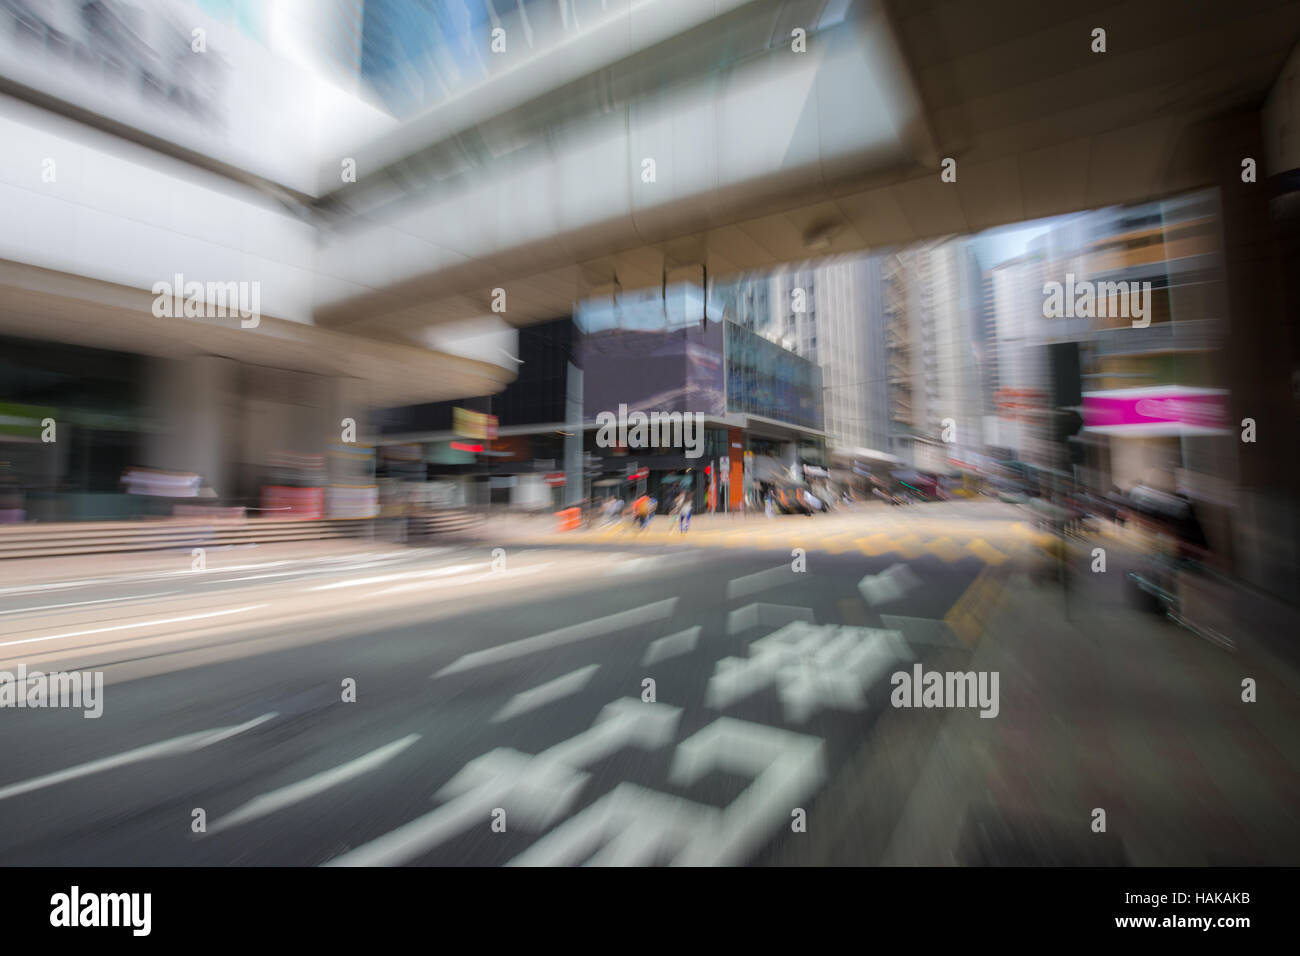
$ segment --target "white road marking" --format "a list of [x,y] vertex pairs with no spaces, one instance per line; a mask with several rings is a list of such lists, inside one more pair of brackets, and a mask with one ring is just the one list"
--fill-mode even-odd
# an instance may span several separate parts
[[914,656],[899,632],[868,628],[795,622],[751,644],[748,658],[725,657],[717,662],[706,691],[706,705],[720,710],[775,684],[787,721],[804,723],[815,713],[826,708],[860,712],[866,705],[865,690],[900,659],[911,660]]
[[[468,578],[428,582],[422,581],[396,585],[376,592],[376,596],[385,594],[432,588],[449,585],[460,585],[492,579],[501,579],[522,576],[540,571],[551,566],[552,562],[543,563],[498,571],[491,571]],[[480,567],[485,566],[481,564],[474,567]]]
[[598,663],[579,669],[526,691],[517,694],[490,720],[495,724],[539,708],[560,699],[581,691],[599,668]]
[[[391,561],[379,560],[361,564],[340,566],[336,564],[325,567],[317,567],[299,568],[291,570],[248,575],[231,578],[212,577],[215,582],[227,583],[297,576],[319,576],[352,572],[393,563]],[[217,575],[230,570],[226,568],[215,568],[211,570]]]
[[28,644],[70,637],[74,637],[161,625],[223,616],[250,611],[270,606],[264,603],[239,608],[168,618],[157,619],[127,624],[96,628],[5,642],[0,642],[0,647]]
[[759,625],[768,626],[779,626],[797,621],[813,622],[815,618],[812,609],[805,607],[759,603],[754,603],[742,608],[729,612],[727,622],[727,634],[733,635]]
[[295,783],[259,796],[212,824],[206,832],[210,835],[270,814],[314,796],[378,768],[420,739],[420,734],[412,734],[346,763]]
[[790,811],[813,794],[825,779],[826,767],[822,741],[806,735],[722,717],[691,736],[676,749],[669,780],[682,786],[692,786],[715,769],[753,778],[751,784],[724,810],[624,782],[573,818],[556,827],[508,864],[512,866],[595,865],[644,865],[664,858],[676,865],[734,865],[742,863],[790,820]]
[[527,754],[501,747],[471,761],[437,793],[436,798],[447,801],[437,809],[323,864],[327,866],[397,866],[423,855],[449,839],[477,825],[488,826],[494,807],[506,808],[511,820],[520,821],[525,828],[540,831],[564,814],[590,777],[582,769],[628,746],[655,751],[674,740],[681,710],[665,704],[647,705],[637,699],[623,698],[605,706],[591,728],[538,754]]
[[37,790],[111,769],[153,759],[191,752],[207,747],[252,729],[276,717],[277,713],[271,712],[239,725],[192,733],[56,772],[0,788],[0,800]]
[[175,594],[181,592],[173,590],[165,592],[158,592],[107,599],[103,599],[50,605],[21,608],[0,611],[0,615],[28,612],[98,604],[111,603],[133,600],[142,600],[148,598]]
[[792,571],[790,565],[783,565],[768,570],[732,579],[727,583],[726,598],[731,599],[746,596],[793,582]]
[[[64,590],[89,585],[133,581],[143,581],[161,578],[262,569],[281,566],[291,563],[289,559],[242,565],[214,567],[205,572],[197,572],[189,568],[169,571],[156,570],[48,583],[0,588],[0,595],[15,593],[25,593],[52,590]],[[319,564],[344,562],[365,558],[374,558],[379,561],[404,559],[415,553],[438,554],[450,549],[443,548],[417,552],[404,552],[388,555],[383,552],[371,552],[363,554],[326,557],[303,562],[305,569]]]
[[752,783],[728,806],[718,827],[712,828],[701,839],[688,842],[673,865],[727,866],[742,863],[775,831],[789,824],[792,809],[819,788],[827,773],[822,740],[794,732],[723,717],[698,731],[677,748],[668,779],[682,786],[690,786],[715,769],[754,778]]
[[477,564],[455,565],[427,570],[402,572],[357,579],[321,585],[307,589],[313,591],[321,591],[379,583],[416,577],[432,577],[445,576],[469,572],[484,567],[483,563]]
[[678,656],[692,652],[696,647],[702,628],[698,625],[655,640],[648,647],[641,661],[642,666],[649,665]]
[[26,593],[49,590],[60,590],[107,581],[112,581],[114,578],[101,578],[99,579],[85,579],[37,585],[29,585],[0,589],[0,594],[21,593]]
[[700,554],[683,553],[654,556],[638,556],[615,562],[605,573],[616,575],[641,573],[648,574],[660,569],[667,570],[681,570],[701,560]]
[[673,614],[678,599],[674,597],[629,610],[586,621],[521,640],[465,655],[432,676],[438,677],[508,660],[602,635],[614,631],[668,618]]
[[921,584],[921,579],[905,564],[897,563],[878,574],[863,576],[858,585],[858,589],[869,605],[873,606],[897,600]]

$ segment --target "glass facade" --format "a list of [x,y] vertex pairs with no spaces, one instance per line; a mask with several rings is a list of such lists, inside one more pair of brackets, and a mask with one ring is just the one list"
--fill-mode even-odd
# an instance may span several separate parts
[[[366,0],[362,32],[362,74],[392,113],[401,116],[434,106],[543,52],[618,14],[625,5],[596,0],[570,0],[564,4],[549,0],[525,0],[495,5],[488,0]],[[499,41],[493,49],[494,30]]]
[[745,413],[818,430],[823,429],[822,382],[821,368],[733,322],[725,322],[726,385],[727,411],[733,413]]

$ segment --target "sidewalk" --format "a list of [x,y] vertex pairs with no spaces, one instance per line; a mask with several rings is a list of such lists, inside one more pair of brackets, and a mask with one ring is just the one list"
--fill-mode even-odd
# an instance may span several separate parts
[[[992,721],[947,711],[881,862],[948,864],[1096,864],[1123,861],[1137,865],[1291,864],[1300,854],[1300,703],[1296,669],[1265,648],[1271,635],[1248,633],[1233,654],[1169,622],[1131,608],[1123,591],[1123,555],[1108,551],[1108,572],[1094,575],[1076,557],[1074,587],[1067,600],[1057,583],[1034,584],[1024,573],[1013,576],[985,633],[962,668],[1000,672],[1002,712]],[[1258,702],[1242,702],[1242,678],[1257,680]],[[1106,810],[1106,832],[1092,831],[1095,809]]]

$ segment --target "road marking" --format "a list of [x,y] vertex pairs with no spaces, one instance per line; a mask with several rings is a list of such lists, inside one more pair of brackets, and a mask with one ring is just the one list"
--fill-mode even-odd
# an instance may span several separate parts
[[893,550],[908,560],[914,560],[923,553],[923,541],[916,533],[909,533],[892,542]]
[[858,590],[869,605],[873,606],[898,600],[910,591],[921,585],[921,580],[906,564],[896,563],[878,574],[865,576],[858,582]]
[[[682,570],[699,561],[701,557],[691,554],[668,554],[650,557],[633,557],[616,563],[605,572],[609,574],[621,574],[652,573],[660,569],[671,570]],[[683,543],[683,539],[677,539],[675,543]]]
[[723,810],[624,782],[583,811],[546,834],[507,865],[514,866],[576,865],[585,861],[590,865],[644,865],[666,858],[676,865],[734,865],[745,861],[790,820],[789,812],[817,790],[826,777],[826,761],[821,739],[729,718],[719,718],[678,745],[668,779],[679,786],[690,787],[715,770],[752,777],[750,785]]
[[924,550],[937,556],[946,563],[951,563],[963,557],[963,552],[949,536],[945,535],[930,541],[924,546]]
[[658,639],[649,645],[641,661],[643,666],[649,665],[678,656],[692,652],[696,647],[702,628],[698,625]]
[[764,603],[754,603],[742,608],[729,612],[727,622],[727,634],[734,635],[757,625],[772,626],[781,626],[797,621],[813,622],[815,618],[812,608]]
[[135,595],[123,597],[76,602],[14,609],[0,611],[0,615],[80,606],[136,600],[141,600],[153,597],[171,595],[181,592],[173,590],[165,592],[156,592],[140,595]]
[[503,645],[464,655],[432,676],[437,677],[460,672],[489,664],[498,663],[537,652],[592,638],[614,631],[668,618],[673,614],[678,599],[674,597],[636,608],[583,622]]
[[1000,564],[1006,560],[1006,555],[990,545],[980,537],[966,544],[966,548],[987,564],[996,565]]
[[580,691],[584,688],[601,665],[593,664],[569,673],[531,689],[517,694],[491,719],[491,723],[498,723],[539,708]]
[[785,564],[771,569],[732,579],[727,583],[726,598],[731,599],[746,596],[793,582],[791,566]]
[[[535,573],[551,566],[552,562],[542,562],[521,568],[514,568],[498,571],[490,571],[470,577],[432,581],[419,581],[391,586],[374,593],[378,595],[418,590],[424,590],[451,585],[460,586],[492,579],[502,579]],[[485,567],[487,564],[479,564],[474,567]]]
[[[218,583],[229,583],[295,576],[319,576],[352,572],[393,563],[389,560],[378,560],[355,565],[318,567],[300,568],[286,571],[272,572],[242,576],[233,578],[214,578]],[[218,573],[229,569],[216,568],[212,570]]]
[[271,712],[239,725],[197,732],[146,746],[15,784],[0,788],[0,800],[115,768],[153,759],[196,751],[252,729],[274,718],[278,714]]
[[346,763],[298,782],[256,797],[209,827],[208,836],[270,814],[307,799],[378,768],[420,739],[420,734],[411,734]]
[[675,865],[736,865],[758,850],[769,834],[789,825],[791,809],[817,790],[826,778],[826,759],[822,740],[802,734],[729,718],[718,718],[678,746],[668,778],[679,786],[691,786],[715,770],[753,778],[753,782],[726,809],[718,826],[706,834],[702,840],[691,841],[674,861]]
[[476,570],[484,566],[484,563],[473,564],[455,565],[428,570],[408,572],[401,572],[321,585],[308,589],[312,591],[321,591],[379,583],[416,577],[435,577],[452,575]]
[[818,625],[800,621],[792,623],[750,644],[748,658],[727,657],[717,661],[706,690],[705,705],[720,711],[770,686],[775,686],[787,721],[804,724],[814,713],[827,708],[859,712],[866,707],[865,691],[897,661],[914,659],[912,651],[898,631],[830,624]]
[[[32,585],[26,585],[0,589],[0,594],[21,593],[50,590],[62,590],[96,584],[132,581],[138,581],[197,574],[193,569],[165,571],[161,570],[132,572],[124,574]],[[260,569],[281,566],[292,563],[291,558],[275,561],[233,566],[214,566],[206,570],[208,574]],[[303,562],[305,568],[321,563],[335,563],[376,556],[383,561],[385,552],[369,552],[361,555],[349,555],[307,560]],[[395,560],[407,557],[406,553],[392,554],[388,559]]]
[[89,629],[5,642],[0,642],[0,647],[26,644],[51,640],[154,626],[216,617],[240,613],[267,607],[268,605],[266,603],[219,611],[139,622],[128,624]]
[[1001,595],[1002,582],[993,569],[994,565],[986,565],[967,589],[949,610],[943,619],[950,631],[966,645],[971,645],[981,636],[991,613]]
[[409,862],[475,825],[486,826],[495,807],[508,807],[512,818],[520,821],[525,828],[540,832],[565,813],[591,776],[582,769],[630,745],[646,750],[660,749],[674,740],[681,710],[663,703],[649,707],[637,699],[625,698],[606,705],[591,728],[536,755],[500,747],[469,762],[435,796],[446,801],[435,810],[326,862],[324,866],[392,866]]
[[890,536],[883,532],[878,532],[871,535],[853,539],[853,543],[858,546],[859,550],[869,556],[877,556],[890,549]]

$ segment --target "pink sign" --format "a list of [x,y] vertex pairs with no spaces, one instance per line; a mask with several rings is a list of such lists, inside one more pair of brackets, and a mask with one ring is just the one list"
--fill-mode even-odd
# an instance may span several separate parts
[[1228,392],[1221,390],[1169,386],[1161,387],[1113,390],[1083,394],[1083,416],[1086,429],[1094,432],[1143,435],[1211,434],[1227,431],[1229,422]]

